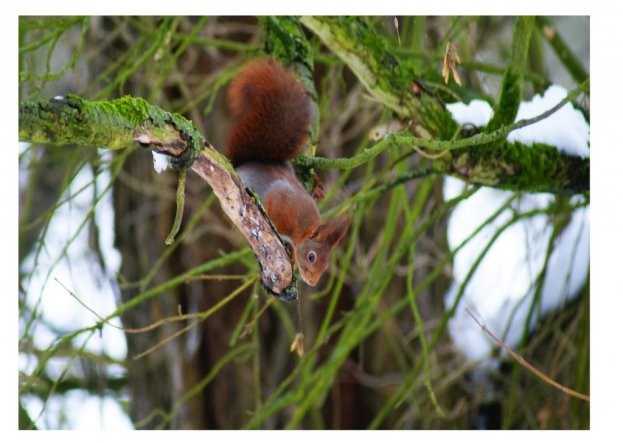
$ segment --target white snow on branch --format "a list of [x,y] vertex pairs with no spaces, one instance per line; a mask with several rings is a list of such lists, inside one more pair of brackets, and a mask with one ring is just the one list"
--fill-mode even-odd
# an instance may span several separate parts
[[169,156],[156,152],[157,151],[152,151],[153,158],[154,170],[159,174],[164,171],[169,167],[170,163]]
[[476,126],[485,126],[493,115],[493,110],[490,104],[483,100],[476,99],[467,104],[459,102],[446,105],[446,107],[450,112],[457,123],[461,125],[468,124],[472,124]]
[[[538,142],[554,146],[566,154],[585,157],[589,156],[589,139],[590,127],[581,112],[573,107],[570,103],[566,103],[563,107],[547,118],[536,123],[511,132],[507,139],[512,142],[518,141],[527,145],[531,145]],[[476,126],[485,126],[493,115],[493,109],[485,100],[472,100],[469,104],[455,103],[446,106],[458,124],[466,124],[470,123]],[[567,96],[568,91],[560,85],[552,85],[545,92],[543,96],[539,95],[534,96],[531,101],[521,103],[515,121],[535,117],[552,108]]]

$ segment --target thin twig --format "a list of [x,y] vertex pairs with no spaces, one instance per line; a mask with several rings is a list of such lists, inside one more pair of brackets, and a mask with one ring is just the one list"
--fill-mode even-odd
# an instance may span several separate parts
[[431,154],[427,153],[420,148],[416,145],[413,145],[412,148],[415,151],[423,157],[432,160],[436,160],[442,157],[448,153],[450,149],[447,149],[443,151],[436,154]]
[[256,281],[257,277],[253,277],[233,291],[211,308],[204,312],[193,314],[187,314],[185,317],[191,316],[197,319],[185,327],[177,331],[173,334],[165,338],[146,350],[133,357],[135,361],[147,355],[152,352],[191,329],[199,323],[203,321],[238,295],[249,286]]
[[590,402],[590,396],[578,392],[560,384],[537,369],[529,363],[520,355],[515,352],[504,343],[497,338],[486,326],[484,323],[477,319],[475,315],[467,308],[464,308],[469,316],[480,326],[482,330],[500,346],[505,350],[519,363],[538,377],[547,383],[567,394],[588,402]]
[[[178,311],[177,315],[167,317],[160,319],[153,323],[141,328],[125,328],[114,324],[99,314],[80,299],[76,294],[71,291],[56,278],[54,279],[76,300],[85,308],[98,318],[103,323],[128,334],[138,334],[147,332],[155,329],[165,324],[173,322],[199,318],[199,321],[202,320],[210,314],[218,305],[211,309],[205,312],[192,313],[188,314],[182,314]],[[252,277],[249,281],[245,283],[235,291],[235,294],[228,296],[232,297],[236,295],[247,287],[251,282],[255,281],[256,277]]]
[[150,331],[167,323],[184,320],[197,317],[201,313],[187,314],[183,314],[179,313],[179,315],[163,318],[151,324],[141,328],[125,328],[114,324],[100,315],[79,298],[76,294],[71,291],[56,278],[55,277],[56,282],[60,284],[69,294],[85,308],[97,317],[102,323],[128,334],[137,334]]
[[170,232],[165,240],[165,245],[170,245],[174,243],[175,237],[179,231],[182,222],[185,199],[185,188],[187,172],[187,167],[181,167],[178,172],[179,176],[177,189],[176,196],[176,211],[173,225]]
[[241,339],[245,337],[247,335],[252,332],[253,328],[257,321],[265,311],[272,303],[274,299],[272,298],[268,298],[261,309],[260,310],[254,318],[244,326],[244,328],[239,337]]

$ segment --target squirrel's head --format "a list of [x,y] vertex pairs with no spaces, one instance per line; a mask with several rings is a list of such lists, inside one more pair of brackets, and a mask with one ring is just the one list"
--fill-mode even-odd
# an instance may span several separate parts
[[310,286],[315,286],[328,267],[331,249],[338,244],[347,232],[351,220],[346,216],[341,216],[323,223],[302,242],[297,249],[296,254],[296,261],[302,279]]

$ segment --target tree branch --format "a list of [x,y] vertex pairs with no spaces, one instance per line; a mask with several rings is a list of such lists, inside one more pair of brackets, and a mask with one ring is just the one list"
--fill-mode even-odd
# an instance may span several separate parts
[[575,81],[579,83],[584,81],[588,78],[588,74],[579,60],[574,55],[569,47],[562,38],[549,18],[545,16],[538,16],[536,20],[537,27],[549,43],[555,54],[564,65]]
[[496,105],[495,112],[493,116],[487,125],[486,132],[491,132],[496,130],[505,125],[511,124],[515,119],[520,105],[523,80],[524,67],[526,62],[530,40],[534,23],[534,17],[528,16],[523,16],[515,19],[511,52],[510,58],[503,77],[499,100]]
[[511,131],[545,118],[589,88],[588,79],[558,105],[540,116],[511,124],[514,118],[519,104],[523,66],[534,21],[533,17],[521,17],[516,20],[511,61],[505,72],[503,91],[494,119],[484,132],[471,137],[454,140],[458,126],[439,99],[421,89],[416,70],[410,63],[395,56],[388,50],[385,42],[362,18],[344,17],[306,17],[301,18],[301,22],[311,30],[337,55],[344,61],[373,96],[403,119],[412,119],[413,129],[391,134],[359,155],[349,159],[298,159],[301,163],[312,167],[349,169],[366,162],[387,149],[402,146],[416,146],[434,150],[450,150],[448,154],[432,162],[436,172],[455,176],[467,182],[524,192],[545,192],[569,194],[588,192],[589,188],[590,159],[571,156],[560,152],[556,147],[540,144],[529,146],[504,140]]
[[324,44],[343,60],[373,96],[401,117],[413,119],[416,123],[416,134],[426,138],[450,138],[458,126],[449,113],[433,95],[421,93],[418,76],[413,66],[400,60],[388,50],[385,39],[374,32],[361,17],[331,17],[303,16],[300,21],[318,36]]
[[291,262],[285,247],[260,204],[259,199],[247,191],[227,159],[206,142],[193,124],[178,114],[172,114],[154,106],[139,98],[125,97],[110,101],[88,101],[74,95],[48,100],[19,103],[19,137],[21,141],[59,145],[71,144],[118,149],[126,148],[136,142],[145,147],[172,156],[175,166],[187,165],[211,186],[224,211],[243,235],[253,250],[259,262],[261,282],[267,291],[283,300],[295,300],[297,295]]

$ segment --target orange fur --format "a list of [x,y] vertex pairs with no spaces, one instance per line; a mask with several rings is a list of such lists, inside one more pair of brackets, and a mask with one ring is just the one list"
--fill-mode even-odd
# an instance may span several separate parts
[[[259,195],[270,218],[280,234],[291,244],[294,255],[293,259],[304,281],[314,286],[328,267],[331,249],[343,238],[349,227],[349,220],[344,216],[326,222],[322,221],[316,203],[299,182],[289,161],[301,152],[307,142],[312,116],[312,103],[304,88],[292,73],[271,60],[261,59],[247,64],[232,82],[228,93],[228,97],[234,120],[227,140],[226,153],[234,165],[244,184]],[[320,186],[315,192],[316,196],[322,196],[322,190]]]
[[307,140],[312,117],[311,101],[303,87],[293,74],[271,60],[259,59],[246,65],[233,81],[228,92],[228,98],[235,121],[229,133],[226,145],[226,153],[235,166],[251,160],[290,160],[301,152]]

